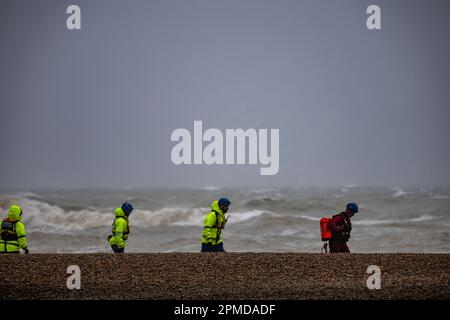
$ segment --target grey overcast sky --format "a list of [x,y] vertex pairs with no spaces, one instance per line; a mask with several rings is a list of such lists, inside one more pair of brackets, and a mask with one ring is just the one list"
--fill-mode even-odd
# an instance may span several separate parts
[[[2,0],[0,6],[0,143],[0,188],[127,187],[280,186],[338,186],[349,184],[372,186],[437,186],[450,184],[450,17],[450,1],[336,1],[268,0],[54,1]],[[280,128],[280,169],[276,176],[259,176],[259,165],[174,165],[171,160],[171,132],[177,128],[188,128],[192,133],[194,120],[202,120],[204,128],[257,128]],[[81,7],[81,30],[69,31],[66,27],[66,7],[74,3]],[[368,31],[366,9],[371,3],[381,6],[381,30]]]

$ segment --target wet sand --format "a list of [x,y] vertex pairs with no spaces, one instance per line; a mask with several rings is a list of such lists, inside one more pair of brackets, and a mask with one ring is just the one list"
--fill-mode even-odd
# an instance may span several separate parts
[[[450,299],[450,254],[336,254],[284,253],[204,253],[151,253],[147,254],[56,254],[0,255],[0,274],[2,278],[0,285],[0,300],[20,299],[202,299],[350,299]],[[371,290],[367,288],[366,281],[369,276],[366,272],[369,265],[378,265],[381,269],[381,290]],[[71,265],[79,265],[81,272],[81,290],[69,290],[66,285],[69,275],[66,268]]]

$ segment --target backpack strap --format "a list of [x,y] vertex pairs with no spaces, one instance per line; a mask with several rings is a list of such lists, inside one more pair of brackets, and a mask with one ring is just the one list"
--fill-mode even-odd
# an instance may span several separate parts
[[214,210],[212,211],[215,213],[216,217],[216,224],[217,232],[215,245],[217,245],[219,239],[221,234],[222,229],[219,225],[219,217],[220,213],[218,211]]

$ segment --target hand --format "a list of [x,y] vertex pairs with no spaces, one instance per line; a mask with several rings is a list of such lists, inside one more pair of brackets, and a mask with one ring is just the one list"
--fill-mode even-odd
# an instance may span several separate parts
[[24,250],[25,254],[29,254],[29,252],[28,248],[25,248]]
[[226,220],[225,218],[222,225],[222,227],[224,227],[228,220],[229,216],[227,218],[226,216]]

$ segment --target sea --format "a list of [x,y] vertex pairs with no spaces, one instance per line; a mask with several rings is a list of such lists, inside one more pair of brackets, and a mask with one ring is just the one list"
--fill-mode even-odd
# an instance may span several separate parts
[[450,188],[438,188],[362,187],[353,185],[330,188],[222,188],[210,186],[199,189],[132,189],[116,190],[94,189],[76,190],[72,189],[12,191],[1,191],[0,196],[1,218],[6,217],[8,207],[12,204],[19,204],[23,209],[23,222],[26,227],[30,253],[101,253],[112,252],[106,238],[111,232],[115,209],[125,201],[132,203],[135,209],[129,218],[131,231],[125,252],[200,252],[204,216],[210,211],[211,202],[221,197],[228,197],[231,201],[228,223],[222,233],[225,250],[232,252],[303,252],[320,253],[322,246],[319,221],[322,217],[329,217],[344,210],[346,203],[357,202],[360,210],[352,219],[353,228],[348,245],[353,253],[396,253],[400,252],[419,253],[450,253]]

